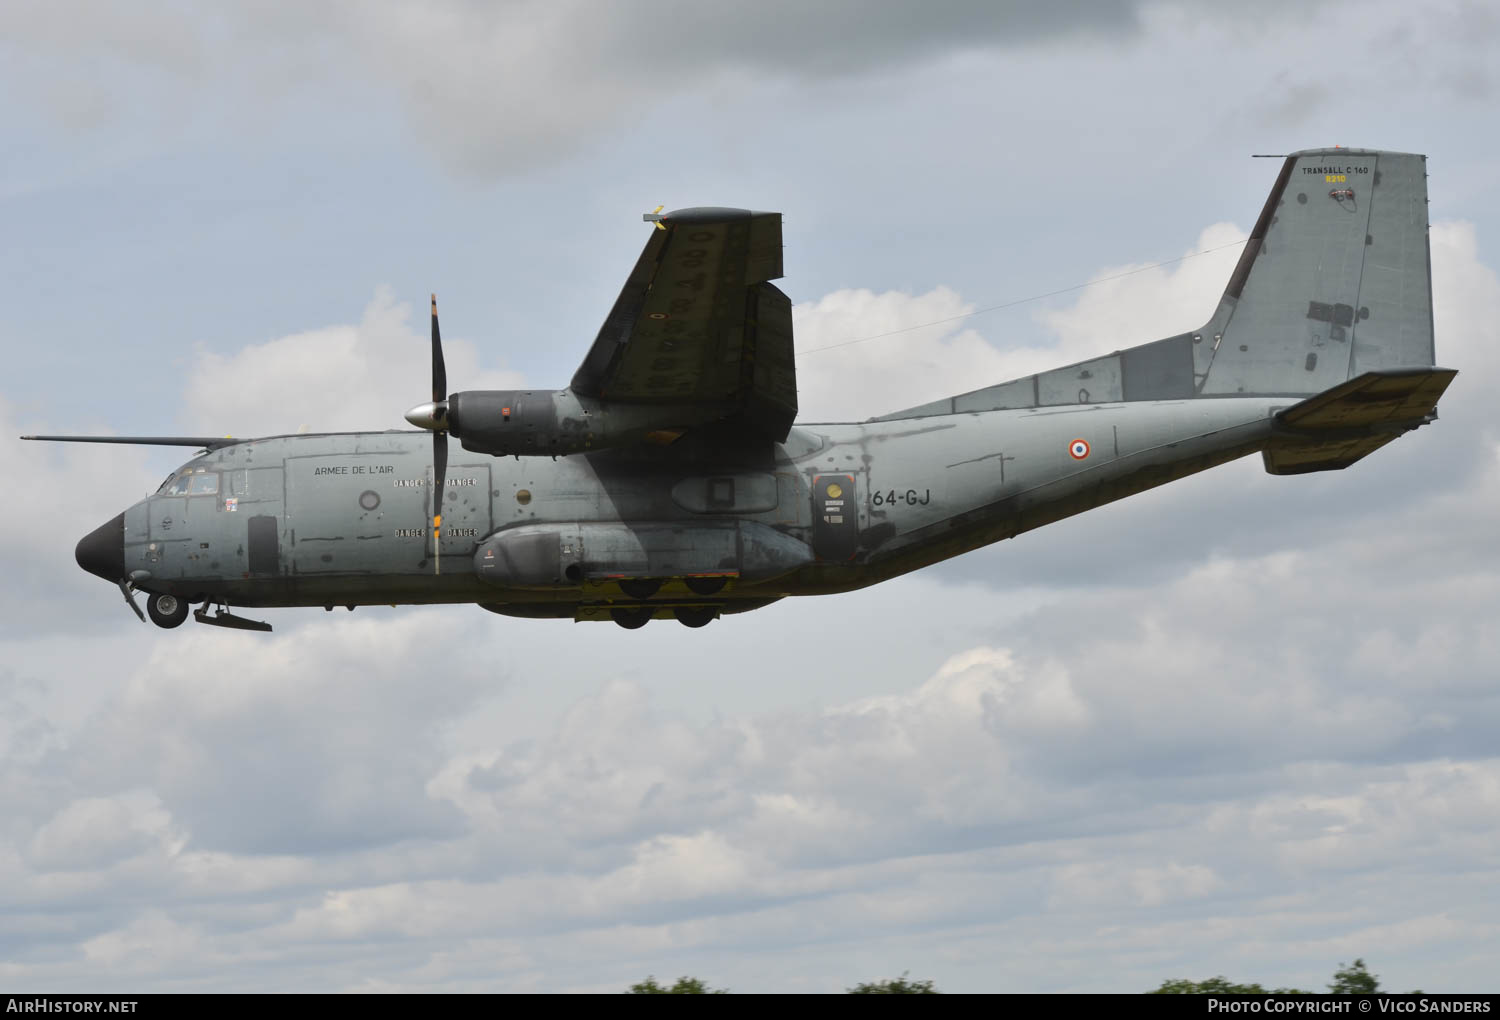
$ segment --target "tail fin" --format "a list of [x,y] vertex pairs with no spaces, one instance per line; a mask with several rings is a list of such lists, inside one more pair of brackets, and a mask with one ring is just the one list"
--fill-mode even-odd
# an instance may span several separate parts
[[1434,360],[1425,156],[1338,148],[1305,151],[1289,155],[1194,357],[1200,395],[1265,394],[1315,394],[1369,371],[1433,366]]
[[1334,148],[1306,150],[1288,156],[1212,318],[1202,329],[884,416],[880,420],[1013,408],[1236,395],[1314,395],[1369,372],[1431,367],[1434,363],[1425,155]]

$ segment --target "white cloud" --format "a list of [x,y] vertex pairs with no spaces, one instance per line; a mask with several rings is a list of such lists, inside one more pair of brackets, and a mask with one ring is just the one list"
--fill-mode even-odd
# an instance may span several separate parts
[[[286,336],[250,346],[228,356],[200,350],[195,356],[185,394],[184,418],[189,427],[217,434],[252,436],[311,431],[410,429],[402,416],[407,409],[431,399],[430,336],[425,324],[419,331],[411,323],[411,305],[397,302],[388,288],[379,289],[357,325],[337,325]],[[444,338],[444,358],[451,389],[519,389],[525,382],[515,371],[482,368],[472,341]]]
[[474,701],[479,684],[489,684],[472,662],[459,669],[434,667],[434,654],[454,632],[455,621],[421,613],[385,621],[371,616],[333,628],[304,626],[274,641],[194,630],[157,644],[120,693],[116,704],[79,735],[98,750],[76,765],[78,777],[93,786],[142,785],[158,792],[194,849],[255,853],[321,853],[455,831],[456,815],[425,795],[423,786],[440,759],[438,727]]
[[[1094,275],[1093,281],[1069,308],[1038,313],[1038,317],[1058,338],[1058,350],[1071,362],[1189,331],[1203,325],[1211,317],[1240,254],[1247,230],[1232,223],[1218,223],[1204,229],[1180,261],[1164,265],[1137,264],[1104,268]],[[1056,367],[1060,361],[1036,369]]]
[[[78,625],[70,615],[86,592],[102,593],[101,582],[77,568],[73,549],[83,536],[104,524],[131,503],[154,489],[165,469],[154,468],[148,452],[136,447],[95,444],[61,444],[13,441],[17,434],[51,434],[65,431],[58,424],[21,411],[0,396],[0,429],[7,439],[0,443],[0,476],[14,481],[10,494],[0,502],[0,557],[6,565],[9,583],[0,599],[0,633],[9,632],[19,637]],[[70,423],[69,434],[117,434],[89,423]],[[113,597],[128,614],[117,591]]]
[[1097,272],[1071,308],[1037,313],[1054,338],[1048,345],[1017,347],[985,338],[995,325],[952,290],[943,286],[921,295],[846,289],[794,307],[802,421],[856,421],[995,384],[1197,328],[1209,319],[1237,258],[1244,230],[1228,223],[1206,227],[1182,260],[1165,265],[1142,264],[1110,267]]
[[[1252,540],[1206,561],[1194,550],[1170,571],[1045,592],[1021,621],[1008,595],[921,576],[846,598],[773,609],[696,634],[657,625],[642,634],[493,619],[451,608],[309,620],[270,637],[191,630],[107,645],[111,668],[80,682],[68,652],[13,643],[0,782],[7,818],[0,845],[9,922],[27,941],[0,976],[70,988],[101,970],[152,987],[253,987],[263,966],[285,987],[621,987],[649,972],[695,971],[736,989],[835,988],[866,978],[874,955],[951,988],[1147,988],[1176,973],[1315,984],[1374,939],[1452,958],[1394,986],[1439,986],[1482,971],[1464,955],[1500,939],[1471,890],[1490,872],[1500,774],[1490,738],[1500,718],[1492,681],[1500,652],[1488,610],[1500,595],[1491,509],[1500,499],[1500,452],[1479,406],[1497,371],[1487,333],[1500,294],[1469,226],[1434,231],[1441,342],[1472,388],[1438,424],[1376,456],[1440,482],[1385,496],[1389,477],[1336,476],[1317,499],[1269,496],[1257,468],[1230,484],[1234,516],[1219,513],[1213,491],[1171,488],[1163,499],[1220,530],[1238,529],[1254,499],[1268,502]],[[194,371],[238,380],[241,413],[286,390],[278,371],[289,359],[316,373],[411,347],[425,373],[426,339],[383,297],[360,324],[281,339]],[[759,685],[797,692],[762,706],[688,719],[678,686]],[[847,307],[909,316],[965,307],[955,293],[851,298]],[[1107,303],[1088,296],[1059,321],[1059,351],[1098,343]],[[508,693],[545,688],[567,711],[504,729]],[[374,368],[338,398],[366,416],[404,383]],[[1200,287],[1182,268],[1136,274],[1151,295],[1130,316]],[[983,553],[986,571],[1014,584],[1013,549]],[[976,337],[964,348],[972,366],[1006,359]],[[56,707],[78,693],[92,709],[81,719]],[[1134,526],[1111,507],[1107,532]],[[1307,515],[1326,520],[1308,541]]]
[[[961,321],[951,321],[974,310],[949,288],[941,287],[920,296],[890,291],[879,295],[867,290],[838,291],[794,308],[794,324],[798,354],[799,421],[857,421],[976,387],[974,380],[1004,381],[1012,367],[1007,358]],[[914,327],[923,328],[853,346],[820,352],[819,348]]]
[[84,797],[71,802],[37,830],[31,842],[28,856],[33,867],[39,871],[65,870],[74,871],[104,868],[163,841],[175,851],[181,842],[158,798],[147,790],[110,797]]

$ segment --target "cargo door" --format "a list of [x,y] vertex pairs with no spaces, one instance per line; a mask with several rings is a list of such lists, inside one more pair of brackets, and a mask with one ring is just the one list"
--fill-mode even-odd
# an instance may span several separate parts
[[224,485],[222,507],[232,535],[237,534],[245,542],[242,571],[253,577],[273,577],[282,574],[280,541],[285,490],[283,468],[276,466],[232,469],[224,472]]

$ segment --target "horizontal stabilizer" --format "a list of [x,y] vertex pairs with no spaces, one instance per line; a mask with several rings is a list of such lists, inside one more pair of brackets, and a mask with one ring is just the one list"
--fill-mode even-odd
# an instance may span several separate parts
[[1344,468],[1401,435],[1436,419],[1436,403],[1457,373],[1453,370],[1431,368],[1368,372],[1277,413],[1274,421],[1274,437],[1263,453],[1265,468],[1271,474],[1295,474]]

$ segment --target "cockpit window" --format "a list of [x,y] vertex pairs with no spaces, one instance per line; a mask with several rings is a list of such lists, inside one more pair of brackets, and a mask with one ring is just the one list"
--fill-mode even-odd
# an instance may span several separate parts
[[176,478],[170,488],[169,493],[175,495],[182,495],[187,493],[189,485],[192,475],[184,473]]
[[176,477],[175,473],[173,474],[169,474],[158,489],[156,493],[160,494],[166,492]]
[[216,471],[192,474],[189,494],[194,495],[217,494],[219,487],[219,477]]

